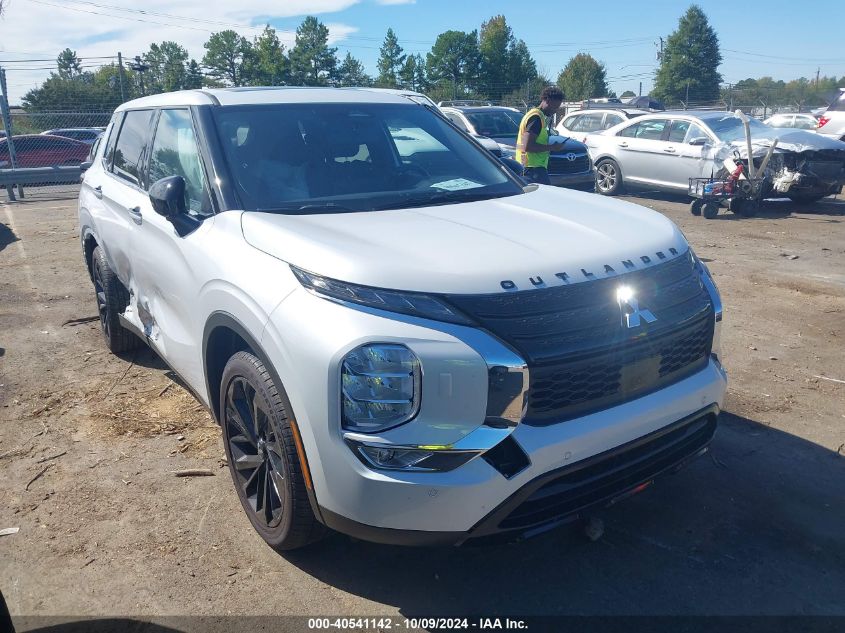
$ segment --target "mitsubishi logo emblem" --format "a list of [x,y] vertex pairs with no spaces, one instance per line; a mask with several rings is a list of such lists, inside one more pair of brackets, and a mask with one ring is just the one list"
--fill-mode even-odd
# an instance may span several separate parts
[[657,319],[650,310],[644,308],[640,308],[632,288],[628,286],[620,286],[617,290],[617,301],[620,307],[622,314],[622,325],[628,328],[635,328],[641,326],[641,319],[648,323],[654,323]]
[[575,161],[577,157],[575,153],[571,152],[570,152],[565,155],[566,159],[571,162]]

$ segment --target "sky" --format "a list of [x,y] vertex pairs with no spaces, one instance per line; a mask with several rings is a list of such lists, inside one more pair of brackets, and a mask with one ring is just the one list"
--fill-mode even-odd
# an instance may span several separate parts
[[[585,51],[606,64],[609,85],[619,94],[628,89],[647,94],[656,64],[657,41],[671,34],[689,3],[658,0],[639,2],[609,0],[532,3],[510,0],[240,0],[221,2],[199,0],[8,0],[7,12],[0,20],[0,66],[6,68],[11,104],[17,104],[22,96],[46,77],[58,52],[67,47],[76,50],[86,67],[107,63],[120,51],[127,59],[146,51],[152,41],[177,40],[199,61],[204,53],[202,45],[212,32],[232,28],[250,39],[267,23],[277,29],[284,44],[292,45],[296,28],[306,15],[315,15],[330,28],[330,42],[343,57],[348,51],[362,61],[370,74],[375,74],[378,51],[388,27],[393,27],[406,53],[427,53],[440,31],[478,29],[483,21],[499,13],[505,16],[516,37],[525,40],[541,72],[554,80],[572,55]],[[845,77],[845,48],[842,41],[842,26],[845,22],[845,3],[837,1],[803,5],[793,0],[729,3],[723,1],[699,0],[718,36],[724,61],[719,69],[727,83],[767,75],[782,80],[820,75]]]

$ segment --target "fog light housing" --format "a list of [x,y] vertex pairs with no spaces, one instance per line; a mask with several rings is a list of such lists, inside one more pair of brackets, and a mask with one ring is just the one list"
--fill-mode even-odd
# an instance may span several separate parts
[[366,433],[383,431],[408,422],[415,417],[419,409],[421,385],[421,372],[419,360],[413,352],[402,344],[365,344],[349,352],[343,360],[341,370],[342,414],[342,426],[344,430]]
[[370,444],[347,438],[346,440],[352,450],[365,465],[372,469],[402,471],[425,472],[442,472],[455,469],[483,453],[481,450],[457,450],[451,447],[426,447]]

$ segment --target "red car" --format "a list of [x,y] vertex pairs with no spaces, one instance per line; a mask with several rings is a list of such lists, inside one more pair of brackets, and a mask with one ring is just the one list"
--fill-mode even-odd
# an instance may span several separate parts
[[[91,146],[83,142],[63,137],[48,135],[17,135],[13,137],[16,157],[16,166],[20,168],[37,167],[47,167],[59,165],[77,165],[86,160]],[[0,137],[0,169],[11,167],[9,154],[8,139]]]

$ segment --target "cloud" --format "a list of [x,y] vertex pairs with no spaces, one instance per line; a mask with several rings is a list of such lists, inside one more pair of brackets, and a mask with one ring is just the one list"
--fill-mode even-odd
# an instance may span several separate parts
[[[121,4],[122,9],[106,8],[75,0],[33,0],[8,3],[2,26],[3,35],[0,45],[0,59],[7,60],[33,58],[53,60],[61,50],[67,47],[76,50],[86,66],[111,62],[104,56],[116,56],[119,50],[128,59],[148,51],[150,43],[171,40],[178,42],[199,62],[204,54],[203,44],[213,32],[230,28],[250,39],[259,33],[267,22],[273,23],[278,19],[340,12],[360,2],[360,0],[286,0],[274,3],[269,15],[267,0],[239,0],[235,3],[210,3],[203,0],[145,0],[141,14],[137,4],[126,0],[110,0],[110,4]],[[5,62],[11,103],[16,104],[29,89],[36,87],[49,75],[51,63],[23,63]],[[357,31],[357,27],[339,22],[325,23],[329,30],[329,43],[337,44]],[[277,29],[279,37],[287,48],[292,45],[295,37],[295,29]]]
[[394,5],[415,4],[416,0],[376,0],[377,3],[383,5]]

